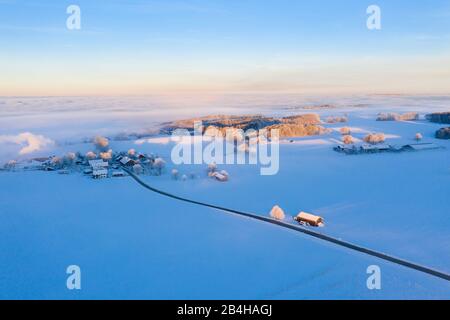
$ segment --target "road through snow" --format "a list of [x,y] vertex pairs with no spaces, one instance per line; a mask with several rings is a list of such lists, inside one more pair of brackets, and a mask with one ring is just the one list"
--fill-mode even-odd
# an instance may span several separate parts
[[193,200],[175,195],[152,187],[143,181],[129,169],[125,167],[122,167],[132,178],[145,188],[151,191],[177,200],[211,208],[230,213],[262,221],[300,232],[340,246],[391,262],[418,271],[423,272],[428,274],[445,280],[450,281],[450,274],[440,271],[412,262],[364,247],[336,238],[311,230],[292,224],[255,214],[228,208]]

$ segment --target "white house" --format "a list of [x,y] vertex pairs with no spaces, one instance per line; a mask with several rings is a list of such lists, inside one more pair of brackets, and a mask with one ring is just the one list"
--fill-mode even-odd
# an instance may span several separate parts
[[131,158],[124,156],[126,157],[123,157],[120,161],[121,164],[127,166],[132,166],[137,163],[132,159],[129,159]]
[[122,171],[115,171],[113,172],[112,173],[112,177],[121,177],[125,176],[125,173]]
[[94,168],[93,173],[93,178],[95,179],[106,178],[108,174],[108,170],[106,169],[101,168],[97,167],[98,168]]
[[93,169],[100,168],[107,168],[109,164],[105,161],[101,159],[96,159],[94,160],[89,160],[89,164]]

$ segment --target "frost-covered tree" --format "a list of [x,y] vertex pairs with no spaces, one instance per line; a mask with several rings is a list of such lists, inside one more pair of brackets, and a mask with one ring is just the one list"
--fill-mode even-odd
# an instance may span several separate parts
[[385,141],[385,137],[384,133],[374,133],[372,134],[368,134],[365,138],[364,136],[364,141],[371,144],[375,144],[382,143]]
[[72,152],[70,152],[66,154],[63,159],[63,162],[65,166],[71,166],[73,165],[76,158],[76,154]]
[[275,219],[280,220],[284,220],[285,218],[285,214],[283,210],[277,205],[275,205],[270,212],[270,216]]
[[161,175],[166,163],[165,162],[162,158],[158,157],[154,159],[153,167],[157,175]]
[[143,172],[143,167],[139,164],[135,164],[133,167],[133,172],[138,175],[142,174]]
[[100,136],[96,136],[94,139],[94,144],[99,151],[106,152],[108,149],[109,144],[109,140],[107,138]]
[[331,124],[334,123],[339,123],[348,122],[348,118],[345,116],[331,116],[326,118],[326,122]]
[[351,133],[351,129],[348,127],[343,127],[340,129],[340,133],[343,135],[350,135]]
[[4,169],[8,170],[12,170],[16,167],[17,163],[17,161],[15,160],[10,160],[4,165]]
[[215,162],[211,162],[213,163],[208,164],[208,168],[207,169],[208,173],[212,173],[216,171],[217,169],[217,164]]
[[100,158],[106,161],[110,161],[112,158],[112,149],[107,150],[109,151],[103,152],[102,152],[99,154]]
[[86,156],[87,159],[90,160],[96,159],[97,157],[96,153],[92,152],[93,151],[88,151],[85,156]]
[[345,144],[353,144],[354,142],[354,140],[352,136],[350,135],[344,135],[342,138],[342,142]]
[[415,138],[416,141],[418,142],[423,139],[423,137],[421,133],[416,133]]
[[63,164],[63,160],[59,157],[56,156],[51,158],[51,165],[55,168],[61,168]]
[[129,157],[133,158],[134,157],[136,156],[136,150],[134,149],[129,149],[127,153]]
[[176,169],[172,169],[171,174],[173,179],[178,180],[179,176],[179,171]]

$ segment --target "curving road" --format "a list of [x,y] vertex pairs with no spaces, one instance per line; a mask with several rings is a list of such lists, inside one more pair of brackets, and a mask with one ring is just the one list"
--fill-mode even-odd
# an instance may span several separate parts
[[359,252],[388,261],[412,269],[449,281],[450,281],[450,274],[440,271],[412,262],[395,257],[385,253],[380,252],[329,236],[319,232],[296,225],[256,214],[232,209],[219,206],[198,201],[178,196],[152,187],[143,181],[129,169],[125,167],[122,167],[133,179],[146,189],[164,196],[185,202],[211,208],[229,213],[234,214],[269,223],[309,235],[322,240]]

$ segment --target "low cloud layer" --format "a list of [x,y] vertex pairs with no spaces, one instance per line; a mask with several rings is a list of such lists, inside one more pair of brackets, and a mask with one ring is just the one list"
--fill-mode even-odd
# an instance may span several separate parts
[[28,154],[42,149],[49,146],[54,145],[54,141],[45,137],[41,135],[36,135],[29,132],[25,132],[17,135],[0,135],[0,143],[7,143],[16,144],[22,146],[19,152],[20,155]]

